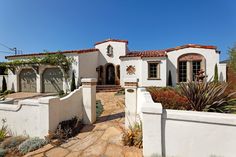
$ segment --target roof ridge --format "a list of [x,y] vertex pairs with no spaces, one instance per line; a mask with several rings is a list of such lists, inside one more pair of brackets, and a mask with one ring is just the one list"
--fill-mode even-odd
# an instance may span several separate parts
[[116,42],[123,42],[127,44],[128,44],[128,40],[117,39],[113,39],[109,38],[102,41],[98,42],[97,42],[93,45],[97,45],[100,44],[111,41]]
[[51,54],[58,54],[62,53],[60,54],[75,53],[80,53],[78,54],[83,53],[98,51],[99,49],[94,48],[90,48],[88,49],[72,50],[55,51],[53,51],[36,53],[32,52],[34,53],[25,54],[15,55],[5,56],[6,59],[13,57],[24,57],[33,56],[37,56]]

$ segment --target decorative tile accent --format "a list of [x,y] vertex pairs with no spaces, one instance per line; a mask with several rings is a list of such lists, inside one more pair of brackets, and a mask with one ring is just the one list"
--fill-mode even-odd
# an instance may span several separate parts
[[132,75],[135,74],[136,68],[135,70],[135,66],[131,65],[129,65],[128,67],[127,65],[126,71],[128,75]]

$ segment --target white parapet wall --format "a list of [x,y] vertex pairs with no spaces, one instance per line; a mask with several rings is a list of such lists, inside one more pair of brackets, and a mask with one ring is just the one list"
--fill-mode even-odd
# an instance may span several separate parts
[[[32,137],[45,137],[50,132],[54,132],[60,122],[71,119],[75,116],[83,120],[84,124],[89,124],[93,123],[96,119],[96,79],[85,79],[81,81],[84,82],[83,86],[75,90],[65,97],[61,98],[55,97],[47,97],[36,99],[30,99],[22,100],[18,102],[14,103],[0,103],[0,120],[5,119],[9,130],[16,135],[28,135]],[[0,126],[2,125],[0,122]]]
[[142,113],[143,135],[143,151],[144,157],[158,156],[167,157],[236,157],[236,115],[232,114],[213,113],[205,112],[186,111],[174,110],[170,110],[162,109],[162,105],[159,103],[154,103],[151,99],[150,93],[146,92],[141,95],[147,102],[143,104],[141,109]]

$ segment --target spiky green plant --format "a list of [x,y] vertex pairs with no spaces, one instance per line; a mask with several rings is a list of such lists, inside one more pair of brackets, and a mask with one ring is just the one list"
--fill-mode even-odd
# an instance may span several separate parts
[[231,98],[236,92],[227,95],[226,96],[225,91],[228,85],[227,83],[216,83],[209,81],[204,81],[200,83],[201,82],[191,81],[193,82],[183,83],[179,84],[181,94],[187,98],[192,110],[199,111],[218,112],[231,112],[227,108],[230,102],[234,100],[235,99],[231,99]]
[[4,140],[6,137],[8,133],[8,127],[9,126],[5,125],[6,121],[5,119],[2,119],[2,125],[0,129],[0,142]]

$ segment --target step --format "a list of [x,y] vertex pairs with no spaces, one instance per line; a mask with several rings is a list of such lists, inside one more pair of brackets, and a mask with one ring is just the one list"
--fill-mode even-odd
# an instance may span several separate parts
[[122,89],[120,85],[98,85],[96,91],[99,92],[116,92]]

